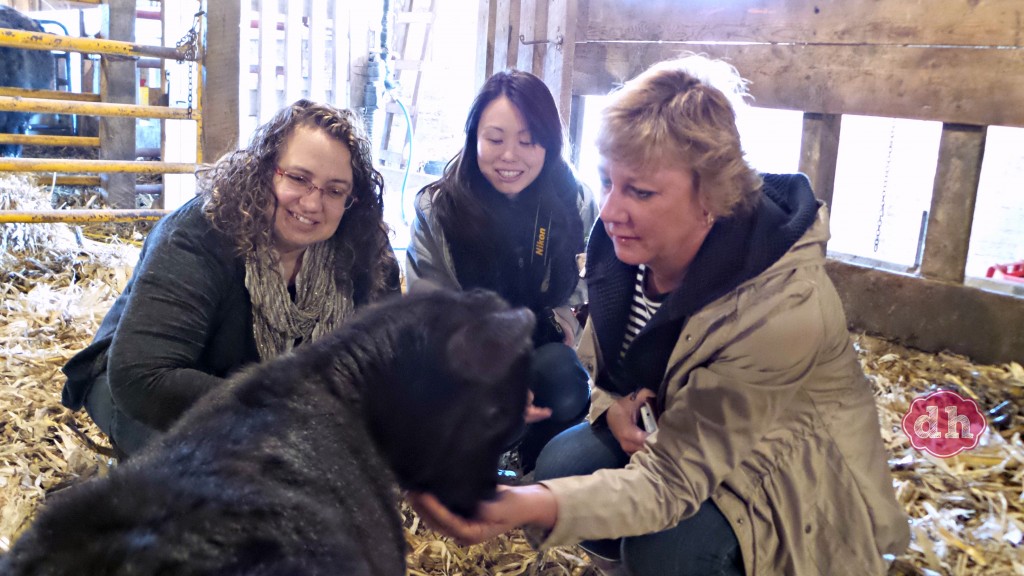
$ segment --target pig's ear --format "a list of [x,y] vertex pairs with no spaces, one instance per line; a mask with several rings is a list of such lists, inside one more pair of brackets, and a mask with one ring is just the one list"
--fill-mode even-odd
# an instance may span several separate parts
[[446,352],[448,365],[456,372],[490,380],[501,378],[524,350],[528,349],[529,343],[534,327],[534,316],[527,308],[518,308],[487,314],[458,329],[448,341]]

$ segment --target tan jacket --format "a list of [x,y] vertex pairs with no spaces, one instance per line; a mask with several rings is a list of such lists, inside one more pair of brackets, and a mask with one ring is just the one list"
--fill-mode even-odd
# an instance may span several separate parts
[[[849,337],[841,302],[823,266],[828,233],[827,208],[821,207],[815,223],[786,254],[766,270],[688,318],[669,359],[659,393],[666,409],[658,418],[659,429],[624,469],[602,470],[592,475],[544,481],[558,501],[558,522],[542,546],[563,545],[589,539],[647,534],[672,527],[696,512],[703,501],[712,497],[738,536],[747,575],[884,574],[883,554],[903,552],[910,540],[907,519],[895,499],[870,384],[863,375]],[[582,336],[578,355],[593,377],[604,366],[595,334],[589,323]],[[595,387],[590,418],[593,423],[617,398]]]

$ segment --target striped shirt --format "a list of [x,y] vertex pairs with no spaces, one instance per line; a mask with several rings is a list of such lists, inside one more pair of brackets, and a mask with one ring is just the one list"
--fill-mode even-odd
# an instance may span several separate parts
[[623,358],[635,338],[664,302],[665,294],[652,298],[646,296],[644,289],[646,267],[641,264],[636,277],[631,305],[620,357]]

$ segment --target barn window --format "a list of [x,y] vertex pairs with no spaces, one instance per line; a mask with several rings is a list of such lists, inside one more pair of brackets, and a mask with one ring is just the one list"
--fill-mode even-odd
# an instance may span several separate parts
[[[1024,220],[1024,189],[1021,184],[1024,179],[1024,129],[995,126],[990,126],[987,131],[986,143],[977,196],[966,270],[966,277],[984,278],[990,267],[1024,260],[1024,229],[1021,225]],[[1024,283],[1018,283],[1015,292],[1024,294]],[[1014,284],[1003,283],[1003,288],[1014,288]]]
[[833,201],[829,251],[877,261],[882,268],[888,264],[903,270],[914,268],[917,263],[923,227],[930,205],[942,125],[938,122],[843,115]]

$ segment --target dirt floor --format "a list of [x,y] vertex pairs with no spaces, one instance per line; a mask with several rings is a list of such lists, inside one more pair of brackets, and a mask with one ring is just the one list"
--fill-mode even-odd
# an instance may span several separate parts
[[[892,574],[1024,575],[1021,547],[1024,528],[1024,418],[1018,409],[1024,402],[1024,368],[1016,364],[993,366],[973,364],[966,358],[948,354],[929,355],[864,335],[853,335],[862,364],[872,380],[898,499],[911,517],[914,540],[910,550],[893,564]],[[129,277],[144,230],[70,227],[62,224],[4,224],[0,230],[0,443],[0,552],[7,549],[49,493],[107,471],[113,464],[104,439],[82,413],[70,413],[59,404],[62,364],[88,343],[104,314]],[[405,510],[411,575],[559,574],[584,575],[597,573],[579,548],[554,549],[539,559],[520,534],[464,549],[424,529],[412,513]],[[914,451],[899,425],[914,396],[940,388],[950,389],[975,399],[984,409],[1008,416],[989,428],[976,449],[945,460]],[[0,210],[46,206],[48,196],[20,178],[0,175]]]

